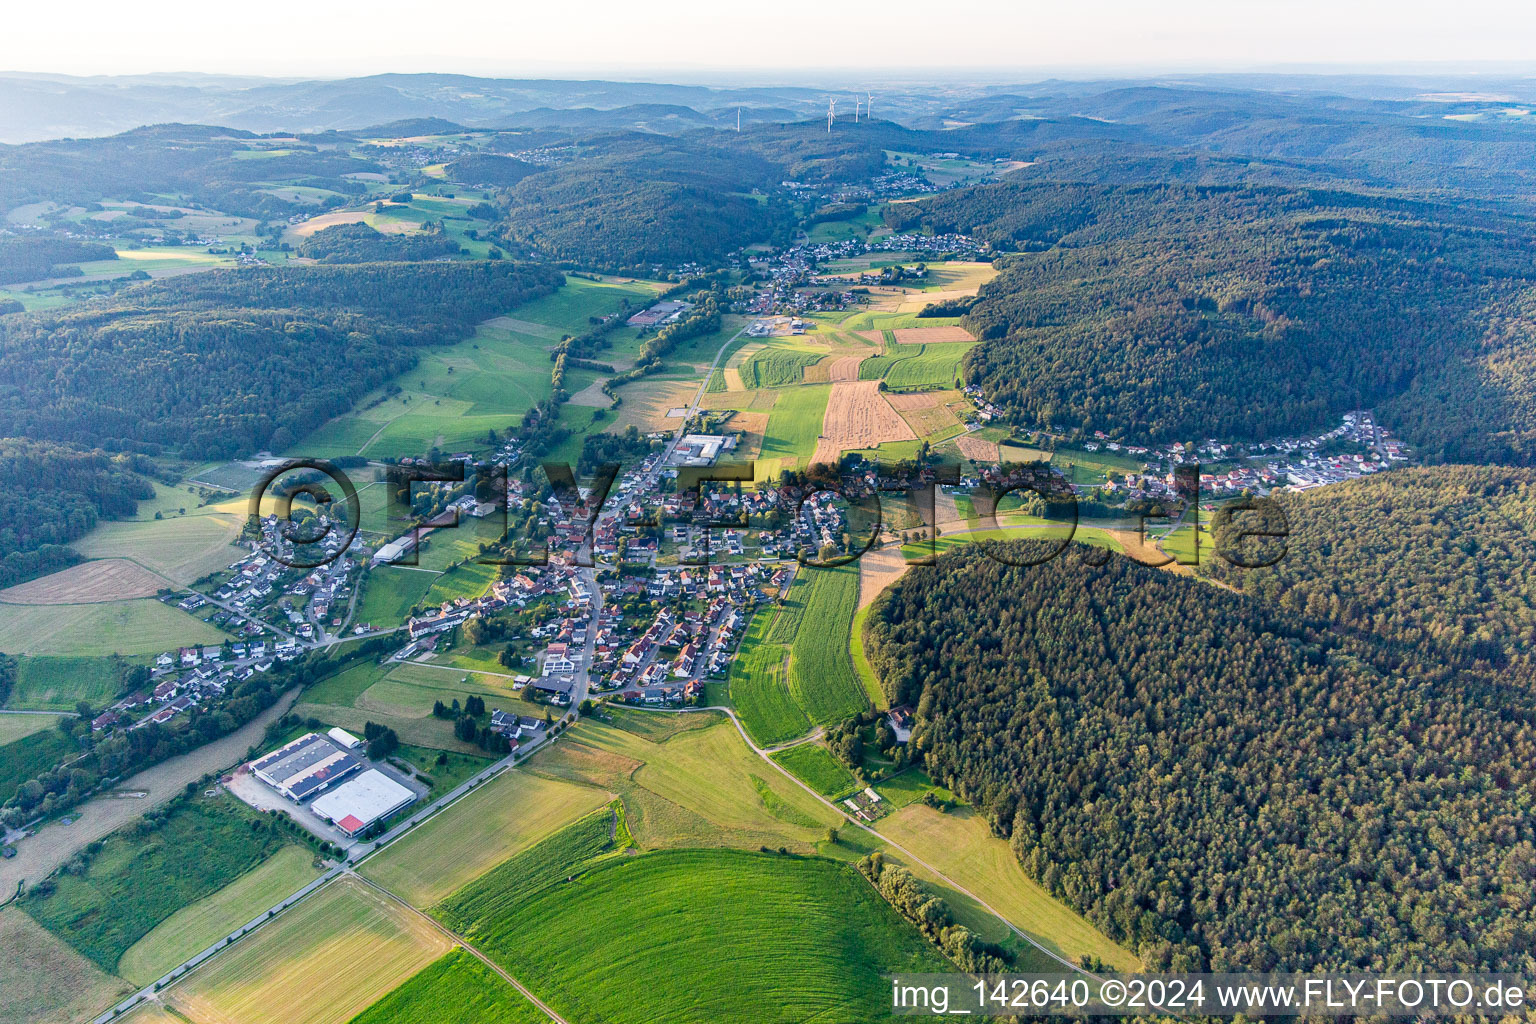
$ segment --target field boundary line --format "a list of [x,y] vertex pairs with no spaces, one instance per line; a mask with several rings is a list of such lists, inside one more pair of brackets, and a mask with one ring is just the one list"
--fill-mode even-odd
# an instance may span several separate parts
[[560,1024],[570,1024],[535,995],[511,974],[480,951],[466,939],[426,913],[416,908],[386,888],[348,868],[343,873],[346,877],[350,877],[375,890],[425,921],[440,933],[452,939],[454,943],[473,955],[512,986],[550,1019]]

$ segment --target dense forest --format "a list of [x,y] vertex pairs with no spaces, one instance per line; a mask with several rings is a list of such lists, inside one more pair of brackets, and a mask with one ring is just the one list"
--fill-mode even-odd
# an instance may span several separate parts
[[121,291],[103,304],[82,309],[5,317],[0,326],[0,436],[17,435],[107,447],[162,446],[196,459],[224,458],[265,448],[284,449],[325,420],[348,409],[361,395],[415,364],[414,346],[452,343],[469,335],[475,324],[556,289],[564,278],[551,268],[502,262],[458,262],[217,271],[157,281]]
[[117,252],[108,245],[44,237],[0,237],[0,285],[39,280],[52,277],[78,275],[82,272],[72,264],[88,261],[117,259]]
[[465,156],[447,165],[445,171],[451,180],[471,185],[504,188],[509,187],[541,169],[537,166],[508,156],[481,153]]
[[7,484],[0,494],[0,588],[73,564],[80,557],[65,545],[89,532],[100,519],[132,516],[139,501],[154,496],[153,484],[136,470],[151,470],[147,458],[17,438],[0,438],[0,480]]
[[1105,432],[1129,440],[1162,441],[1210,437],[1257,439],[1311,431],[1351,408],[1378,406],[1383,421],[1437,457],[1536,459],[1536,365],[1527,342],[1533,272],[1525,255],[1536,240],[1529,222],[1480,208],[1312,190],[1242,187],[999,184],[884,208],[887,222],[899,230],[963,231],[1020,254],[999,260],[1000,274],[971,308],[966,323],[986,342],[969,352],[964,370],[1020,424]]
[[[1321,628],[1258,599],[1113,556],[1097,569],[1075,554],[1025,569],[988,558],[984,545],[969,545],[901,578],[872,608],[866,633],[869,656],[892,701],[917,704],[915,739],[933,773],[986,815],[1035,878],[1143,958],[1150,969],[1531,969],[1536,939],[1536,726],[1530,709],[1531,673],[1523,662],[1452,671],[1429,636],[1406,627],[1415,616],[1434,619],[1434,609],[1403,612],[1397,619],[1419,642],[1398,650]],[[1383,565],[1336,565],[1320,554],[1331,570],[1368,578]],[[1494,505],[1514,500],[1495,488]]]
[[777,183],[778,168],[767,160],[743,153],[667,137],[627,134],[601,137],[572,148],[573,161],[521,179],[503,198],[502,238],[511,248],[533,250],[561,261],[612,270],[637,269],[695,261],[709,262],[754,241],[787,240],[793,223],[789,208],[780,200],[758,200],[745,193]]
[[432,260],[457,254],[460,250],[459,244],[444,233],[440,227],[416,233],[381,233],[365,222],[333,225],[313,234],[299,246],[298,255],[325,263],[403,262]]
[[[1275,493],[1288,533],[1285,556],[1264,571],[1243,571],[1219,557],[1202,559],[1200,573],[1261,599],[1265,605],[1319,633],[1345,631],[1390,657],[1399,653],[1428,667],[1430,661],[1450,669],[1505,669],[1536,651],[1536,471],[1496,467],[1444,466],[1429,468],[1407,468],[1301,493]],[[1216,529],[1218,547],[1225,542],[1224,531],[1243,529],[1245,521],[1238,515]]]

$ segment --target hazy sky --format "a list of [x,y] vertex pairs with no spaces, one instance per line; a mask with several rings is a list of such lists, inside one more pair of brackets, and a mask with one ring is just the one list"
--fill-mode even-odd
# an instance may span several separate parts
[[931,69],[992,69],[1025,75],[1065,70],[1227,70],[1301,64],[1363,66],[1449,62],[1448,71],[1480,61],[1536,61],[1536,5],[1529,0],[1144,0],[877,0],[860,4],[773,0],[758,3],[609,0],[457,0],[439,5],[393,0],[340,4],[330,0],[141,0],[25,1],[6,5],[0,37],[0,70],[95,74],[165,71],[320,76],[426,71],[508,76],[581,73],[738,72],[789,81],[800,70],[870,69],[888,80]]

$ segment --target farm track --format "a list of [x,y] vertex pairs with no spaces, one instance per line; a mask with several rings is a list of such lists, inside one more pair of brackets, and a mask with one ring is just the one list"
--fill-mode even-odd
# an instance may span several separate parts
[[375,890],[410,913],[418,917],[482,962],[487,967],[511,985],[550,1019],[558,1024],[570,1024],[536,996],[512,975],[470,943],[467,939],[453,931],[426,913],[417,909],[387,889],[347,868],[344,874]]
[[761,748],[753,742],[732,708],[720,706],[674,709],[651,709],[657,713],[670,714],[682,714],[710,711],[722,712],[729,717],[743,740],[758,757],[826,807],[839,815],[850,826],[867,833],[919,866],[951,888],[974,901],[1004,924],[1012,933],[1038,951],[1073,973],[1080,973],[1095,979],[1100,977],[1053,951],[1020,929],[987,902],[911,851],[875,829],[853,819],[832,802],[773,760],[769,753],[780,748]]

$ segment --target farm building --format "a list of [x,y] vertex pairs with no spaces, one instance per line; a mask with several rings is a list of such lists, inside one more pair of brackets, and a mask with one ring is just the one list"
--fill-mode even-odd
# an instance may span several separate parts
[[416,797],[414,793],[377,769],[370,769],[337,789],[316,799],[310,807],[316,814],[330,821],[349,836],[354,836],[372,824],[414,801]]
[[353,755],[340,749],[326,737],[311,732],[295,740],[278,750],[249,764],[252,772],[262,781],[289,799],[300,803],[363,768],[363,762]]

